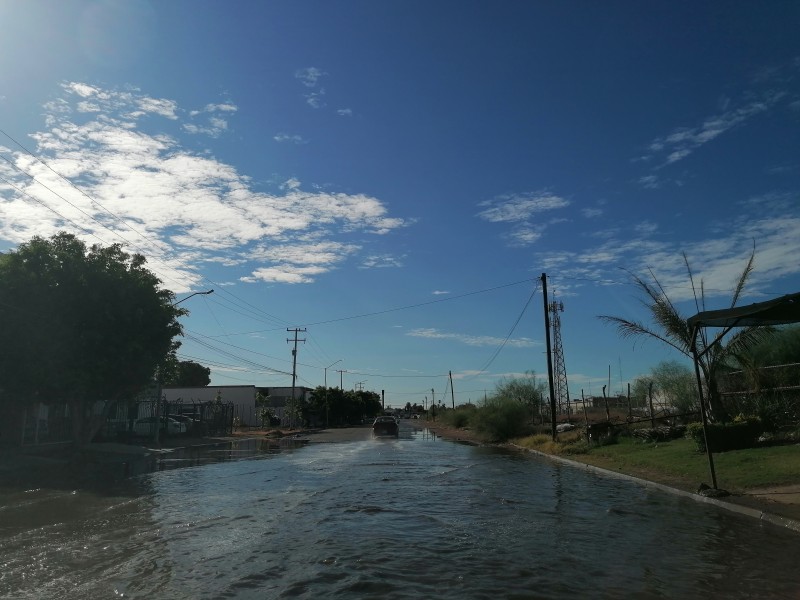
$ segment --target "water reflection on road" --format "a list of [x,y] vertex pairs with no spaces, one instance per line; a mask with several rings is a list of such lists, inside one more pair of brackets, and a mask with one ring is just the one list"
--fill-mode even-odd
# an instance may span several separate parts
[[366,439],[334,444],[273,444],[253,442],[167,455],[151,465],[152,471],[113,482],[104,490],[37,489],[3,494],[0,510],[0,597],[9,598],[322,598],[549,598],[578,597],[701,598],[799,597],[800,576],[794,571],[800,536],[701,504],[497,448],[477,447],[441,441],[431,434],[404,428],[399,439]]

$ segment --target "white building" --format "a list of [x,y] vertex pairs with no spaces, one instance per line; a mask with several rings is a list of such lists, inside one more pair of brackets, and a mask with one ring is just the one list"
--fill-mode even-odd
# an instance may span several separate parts
[[[291,397],[292,387],[259,387],[252,385],[215,386],[210,385],[203,387],[163,387],[162,394],[167,402],[189,404],[210,402],[219,397],[223,403],[232,403],[234,407],[234,414],[242,426],[255,426],[260,424],[259,410],[256,404],[256,394],[260,393],[267,398],[267,405],[272,408],[275,414],[283,424],[285,408]],[[298,386],[294,390],[296,400],[308,400],[312,389]]]

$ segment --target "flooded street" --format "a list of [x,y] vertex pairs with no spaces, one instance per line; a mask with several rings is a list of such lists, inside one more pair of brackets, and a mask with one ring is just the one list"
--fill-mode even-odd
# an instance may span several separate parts
[[92,489],[2,490],[0,513],[0,597],[20,599],[116,598],[562,598],[566,597],[703,598],[797,598],[800,594],[800,574],[796,569],[800,535],[703,504],[566,467],[525,454],[449,442],[404,427],[399,438],[275,447],[252,441],[226,447],[163,455],[155,470]]

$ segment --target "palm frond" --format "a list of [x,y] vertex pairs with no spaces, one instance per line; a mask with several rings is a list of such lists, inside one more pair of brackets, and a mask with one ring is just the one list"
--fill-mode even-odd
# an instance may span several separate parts
[[684,250],[682,254],[689,278],[697,311],[700,312],[700,311],[705,309],[705,300],[703,284],[703,280],[701,278],[700,285],[701,291],[699,300],[694,280],[694,275],[689,262],[688,257]]
[[753,249],[747,264],[738,281],[732,298],[731,308],[735,307],[750,275],[754,268],[755,248],[755,240],[753,244]]
[[733,334],[725,345],[723,355],[739,356],[749,354],[752,349],[769,340],[775,333],[775,328],[766,326],[754,326],[740,329]]
[[677,311],[672,304],[672,303],[665,290],[660,282],[653,272],[651,268],[647,268],[653,280],[659,291],[659,297],[660,301],[664,304],[673,312],[677,314]]
[[652,337],[676,349],[682,353],[688,355],[687,351],[673,340],[646,326],[639,322],[629,320],[618,317],[607,315],[599,315],[598,319],[616,326],[620,337],[625,338],[640,336]]

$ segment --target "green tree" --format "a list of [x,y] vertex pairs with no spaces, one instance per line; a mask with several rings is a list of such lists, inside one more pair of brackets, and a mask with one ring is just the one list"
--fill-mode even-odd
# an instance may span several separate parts
[[534,371],[527,371],[523,377],[518,377],[509,379],[505,378],[498,383],[493,394],[493,398],[497,400],[511,400],[516,401],[524,405],[529,411],[530,420],[532,421],[541,416],[541,408],[544,402],[546,386],[545,382],[539,380]]
[[173,367],[162,375],[162,384],[171,386],[182,387],[204,387],[210,385],[210,368],[204,366],[198,363],[191,361],[176,361]]
[[344,391],[339,388],[327,388],[319,386],[310,393],[309,410],[315,412],[322,420],[327,422],[332,426],[354,425],[360,423],[363,418],[372,418],[381,412],[381,406],[380,395],[375,392],[362,390],[356,391]]
[[690,368],[675,361],[664,361],[652,368],[649,375],[637,378],[632,387],[632,399],[636,406],[649,407],[649,393],[650,383],[653,383],[653,394],[661,401],[674,408],[681,414],[687,413],[697,410],[697,386],[694,374]]
[[[650,270],[651,283],[631,273],[634,284],[643,296],[642,302],[652,318],[653,326],[616,316],[600,315],[601,320],[616,326],[621,338],[640,337],[657,339],[691,358],[692,332],[687,323],[687,318],[678,311],[654,273]],[[722,421],[727,420],[728,416],[724,408],[719,390],[719,375],[744,352],[762,341],[772,333],[771,328],[747,327],[727,332],[727,342],[712,344],[714,337],[710,338],[705,330],[701,330],[698,339],[698,352],[708,351],[699,359],[699,366],[705,382],[707,407],[711,418]],[[683,257],[698,312],[706,310],[706,297],[702,278],[697,286],[687,255],[683,252]],[[730,307],[736,305],[753,269],[755,254],[754,249],[743,271],[736,281]]]
[[89,442],[104,421],[108,410],[115,402],[128,399],[151,383],[158,368],[177,347],[174,338],[183,332],[177,318],[187,312],[173,305],[173,293],[160,287],[160,280],[146,268],[144,256],[126,254],[118,243],[107,247],[93,246],[89,249],[72,234],[60,233],[49,239],[36,237],[3,256],[0,266],[0,338],[6,351],[0,365],[3,400],[30,406],[40,402],[66,401],[70,407],[74,441]]

